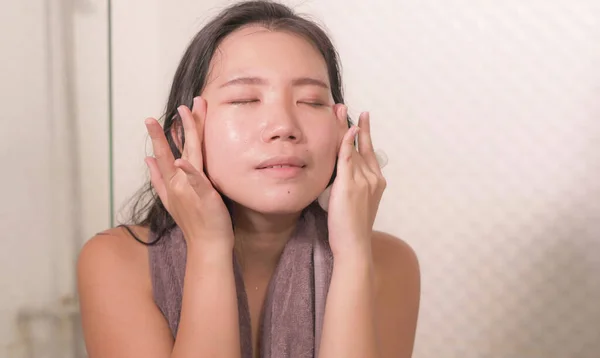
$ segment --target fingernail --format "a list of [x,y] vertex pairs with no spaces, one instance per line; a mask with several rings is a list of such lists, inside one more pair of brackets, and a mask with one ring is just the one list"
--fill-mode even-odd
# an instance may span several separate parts
[[144,122],[146,126],[150,125],[152,123],[153,119],[151,118],[146,118]]

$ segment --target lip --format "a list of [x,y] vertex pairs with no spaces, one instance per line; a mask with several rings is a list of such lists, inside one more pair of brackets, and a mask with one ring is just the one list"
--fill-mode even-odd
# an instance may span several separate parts
[[305,161],[298,157],[294,156],[275,156],[261,162],[257,165],[257,169],[279,169],[271,167],[278,166],[283,166],[283,168],[278,168],[281,169],[292,168],[296,168],[300,169],[306,166]]
[[299,157],[291,156],[276,156],[263,161],[255,168],[262,174],[280,180],[288,180],[296,178],[300,176],[306,166],[306,162]]

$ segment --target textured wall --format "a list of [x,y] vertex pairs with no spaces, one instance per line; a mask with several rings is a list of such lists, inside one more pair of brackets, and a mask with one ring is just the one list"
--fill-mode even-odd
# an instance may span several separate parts
[[[347,98],[352,115],[370,109],[376,146],[386,151],[390,161],[385,171],[389,184],[376,227],[400,236],[415,248],[422,264],[422,304],[414,358],[464,357],[600,358],[600,88],[600,1],[591,0],[477,0],[377,1],[321,0],[288,2],[328,26],[343,60]],[[116,192],[119,205],[143,179],[144,116],[160,114],[174,68],[188,40],[206,20],[228,2],[185,0],[134,0],[115,4],[115,104]]]

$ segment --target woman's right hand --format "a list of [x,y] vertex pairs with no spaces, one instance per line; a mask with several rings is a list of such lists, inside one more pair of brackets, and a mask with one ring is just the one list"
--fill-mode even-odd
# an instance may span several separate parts
[[147,157],[145,161],[150,171],[152,185],[163,204],[182,231],[188,245],[199,243],[203,245],[207,244],[212,247],[224,245],[228,249],[233,249],[234,237],[230,215],[219,193],[205,174],[203,168],[202,141],[204,134],[204,123],[206,116],[206,101],[200,97],[195,97],[193,103],[192,112],[187,106],[181,105],[178,110],[183,126],[185,141],[181,159],[175,160],[165,136],[163,129],[156,119],[148,118],[145,123],[152,142],[154,157]]

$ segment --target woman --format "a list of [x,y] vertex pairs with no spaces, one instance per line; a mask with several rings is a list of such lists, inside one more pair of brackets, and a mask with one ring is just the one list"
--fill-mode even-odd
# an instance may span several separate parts
[[[357,126],[350,126],[342,94],[337,54],[326,34],[317,25],[294,14],[287,6],[257,0],[231,6],[205,26],[192,41],[177,70],[166,109],[164,127],[152,118],[145,120],[155,154],[145,160],[150,170],[152,201],[137,211],[133,225],[113,228],[91,239],[82,249],[77,267],[82,320],[89,357],[111,357],[246,357],[411,357],[419,302],[419,269],[415,254],[402,240],[371,229],[385,184],[372,147],[368,112],[361,114]],[[317,205],[317,198],[331,184],[328,214]]]

